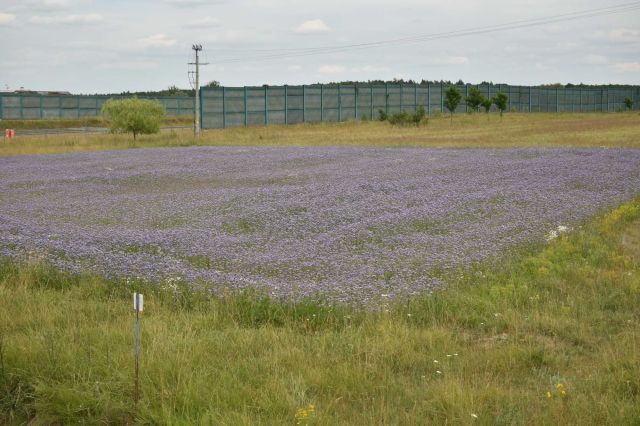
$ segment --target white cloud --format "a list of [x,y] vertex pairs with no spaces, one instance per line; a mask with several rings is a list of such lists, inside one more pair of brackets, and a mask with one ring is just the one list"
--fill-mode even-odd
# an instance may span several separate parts
[[70,0],[39,0],[41,1],[34,2],[36,7],[47,10],[54,10],[65,9],[70,6]]
[[382,67],[369,65],[364,65],[366,66],[354,67],[350,70],[357,73],[374,74],[388,72],[390,71],[390,68],[386,67]]
[[289,65],[287,68],[288,71],[300,71],[302,68],[302,66],[300,65]]
[[581,62],[584,64],[589,65],[604,65],[608,63],[609,62],[607,57],[601,55],[589,54],[583,58]]
[[46,25],[55,24],[71,25],[78,24],[86,24],[102,22],[104,18],[98,14],[85,14],[81,15],[75,14],[70,15],[44,16],[33,16],[29,19],[29,23]]
[[164,34],[157,34],[136,40],[141,47],[158,47],[163,48],[170,47],[176,44],[176,40],[170,38]]
[[640,72],[640,62],[627,62],[625,63],[617,63],[614,65],[614,69],[619,72],[623,73],[630,72]]
[[345,71],[345,67],[343,65],[335,64],[333,65],[324,65],[320,67],[318,71],[323,74],[337,74],[342,73]]
[[469,64],[470,61],[468,57],[464,56],[445,56],[443,57],[435,58],[434,61],[435,64],[444,65],[465,65]]
[[640,30],[631,29],[623,28],[617,28],[609,31],[609,37],[612,41],[625,42],[631,42],[640,41]]
[[303,34],[320,33],[327,32],[331,30],[324,21],[320,19],[310,20],[306,21],[301,24],[296,28],[295,27],[295,32]]
[[4,13],[0,13],[0,25],[12,22],[15,18],[15,16],[14,14]]
[[180,7],[184,7],[184,8],[201,6],[206,5],[210,5],[224,3],[224,1],[200,0],[165,0],[164,2],[168,4]]
[[220,27],[221,23],[219,19],[210,17],[207,16],[200,19],[194,21],[185,26],[195,28],[209,28]]

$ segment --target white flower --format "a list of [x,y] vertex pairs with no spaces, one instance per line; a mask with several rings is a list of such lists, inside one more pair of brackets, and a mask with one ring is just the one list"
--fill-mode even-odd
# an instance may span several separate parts
[[436,374],[441,374],[443,373],[439,370],[436,370]]
[[470,416],[477,419],[478,417],[478,415],[474,413],[469,414],[472,415]]

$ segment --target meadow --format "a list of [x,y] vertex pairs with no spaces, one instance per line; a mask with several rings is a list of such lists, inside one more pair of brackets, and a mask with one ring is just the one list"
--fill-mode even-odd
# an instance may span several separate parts
[[[478,115],[456,117],[453,124],[436,117],[420,128],[394,128],[382,123],[348,123],[210,131],[196,144],[185,133],[150,136],[133,146],[122,136],[86,136],[69,145],[61,138],[25,140],[24,154],[167,146],[173,148],[77,153],[69,155],[19,156],[13,141],[2,147],[0,222],[0,422],[11,424],[123,423],[200,424],[634,424],[640,419],[640,198],[640,152],[636,150],[639,132],[638,114],[507,115],[503,121]],[[142,316],[142,398],[136,406],[133,399],[133,290],[145,293],[145,310]]]

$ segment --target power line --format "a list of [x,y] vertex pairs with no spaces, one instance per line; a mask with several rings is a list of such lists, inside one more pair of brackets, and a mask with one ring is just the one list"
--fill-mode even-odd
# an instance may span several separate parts
[[248,50],[252,52],[266,52],[262,55],[231,58],[215,62],[218,64],[261,61],[343,52],[351,50],[358,50],[405,44],[409,44],[497,32],[515,29],[526,28],[576,20],[640,10],[640,1],[635,1],[612,6],[567,13],[532,19],[514,21],[502,24],[437,33],[421,34],[406,37],[363,43],[322,46],[307,48],[272,49],[258,50]]

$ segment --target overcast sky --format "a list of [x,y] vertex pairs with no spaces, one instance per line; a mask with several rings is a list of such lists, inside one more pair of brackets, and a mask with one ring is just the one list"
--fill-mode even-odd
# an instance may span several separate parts
[[[192,54],[191,46],[195,41],[203,45],[205,59],[211,64],[202,68],[202,81],[218,80],[226,86],[295,84],[349,80],[390,79],[394,78],[465,81],[475,83],[486,81],[514,84],[567,83],[617,83],[640,84],[640,10],[533,27],[407,44],[396,44],[367,49],[346,49],[319,55],[293,56],[297,49],[355,44],[475,28],[617,5],[625,1],[581,0],[421,0],[340,0],[138,0],[0,0],[0,89],[66,90],[76,93],[93,93],[164,89],[171,85],[188,88],[187,65]],[[289,57],[256,61],[251,58],[283,53]]]

